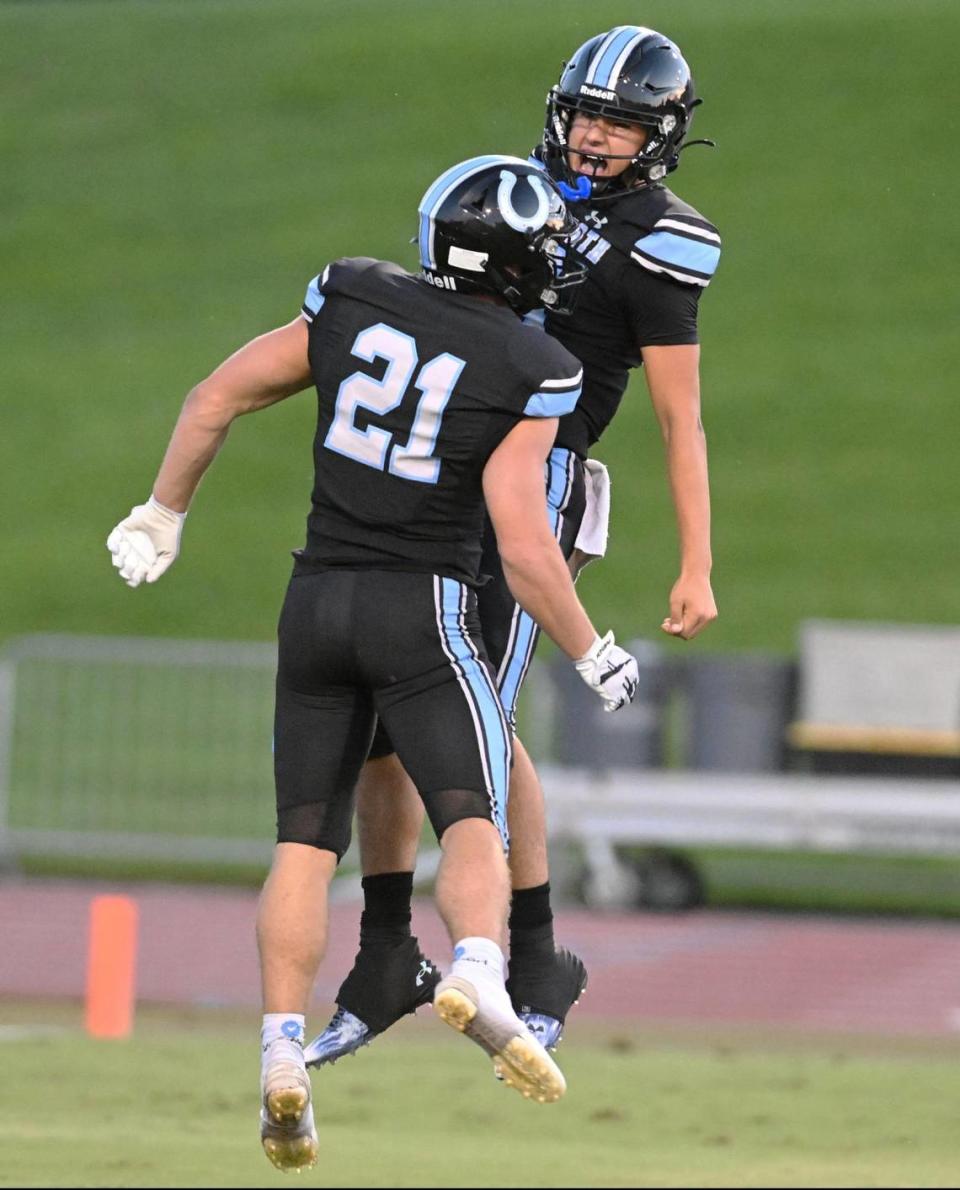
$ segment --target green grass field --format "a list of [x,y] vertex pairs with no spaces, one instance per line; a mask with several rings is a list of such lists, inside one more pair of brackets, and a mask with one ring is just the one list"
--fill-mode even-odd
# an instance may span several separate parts
[[[703,301],[704,396],[715,504],[715,585],[722,616],[701,647],[793,649],[797,622],[810,615],[949,622],[960,619],[960,555],[951,549],[959,411],[953,392],[960,348],[955,332],[958,179],[955,46],[960,10],[951,0],[799,0],[649,1],[639,13],[611,0],[550,3],[353,0],[56,2],[0,5],[0,98],[4,104],[0,220],[4,429],[0,462],[7,567],[0,635],[39,629],[269,639],[294,548],[301,541],[311,475],[312,398],[306,396],[237,426],[194,507],[178,566],[158,587],[131,592],[115,578],[102,542],[115,520],[146,495],[184,392],[244,339],[296,315],[307,280],[333,256],[366,253],[415,263],[409,242],[418,197],[440,169],[480,151],[524,152],[540,135],[544,95],[565,57],[592,32],[633,18],[662,29],[684,46],[706,100],[693,134],[718,139],[719,150],[692,149],[675,178],[676,189],[720,226],[726,246],[718,277]],[[675,539],[654,420],[639,380],[600,450],[615,475],[612,554],[583,577],[582,592],[596,616],[626,636],[656,633],[675,572]]]
[[[195,503],[177,566],[158,586],[131,592],[115,578],[103,542],[112,524],[146,494],[184,393],[242,341],[297,314],[307,280],[339,254],[380,254],[412,267],[415,208],[426,185],[452,162],[482,151],[526,152],[540,134],[544,96],[565,57],[589,34],[628,19],[658,26],[684,46],[705,99],[693,135],[715,137],[719,150],[692,149],[671,184],[722,229],[724,260],[702,306],[704,404],[715,515],[715,587],[722,617],[694,648],[793,650],[799,621],[815,616],[953,623],[960,621],[960,555],[956,550],[957,337],[958,41],[960,8],[953,0],[648,0],[640,10],[619,1],[362,0],[53,0],[0,4],[0,285],[3,374],[0,491],[4,514],[0,641],[33,630],[270,640],[294,547],[301,543],[310,484],[313,402],[308,394],[237,426]],[[956,1186],[958,1045],[667,1032],[576,1027],[560,1055],[572,1089],[563,1104],[539,1109],[494,1083],[481,1054],[428,1018],[315,1081],[323,1160],[298,1184],[322,1186]],[[281,1184],[256,1142],[257,1017],[142,1010],[132,1043],[95,1043],[82,1036],[75,1006],[0,1003],[0,1186],[271,1186]],[[588,608],[623,639],[656,633],[675,572],[676,545],[656,426],[639,378],[599,451],[615,476],[612,552],[580,580]],[[898,869],[899,905],[956,904],[955,875],[937,861]],[[708,878],[753,897],[767,857],[704,856]],[[865,909],[890,897],[890,867],[854,878]],[[836,866],[803,868],[821,899],[840,878]],[[167,790],[151,826],[171,830],[181,802]],[[44,783],[41,752],[17,809]],[[14,1040],[9,1028],[35,1024],[61,1030]],[[76,802],[70,824],[90,827],[93,807]]]
[[[579,1026],[560,1054],[571,1090],[555,1107],[529,1104],[493,1080],[486,1057],[425,1014],[358,1058],[313,1077],[322,1159],[298,1184],[322,1186],[738,1186],[955,1186],[957,1169],[955,1109],[960,1084],[957,1045],[675,1034],[610,1027],[596,1033]],[[0,1003],[4,1079],[0,1085],[0,1186],[272,1186],[283,1182],[260,1151],[257,1132],[258,1021],[210,1012],[142,1011],[131,1042],[93,1042],[82,1035],[74,1008]],[[63,1026],[63,1031],[14,1042],[9,1027],[31,1023]]]

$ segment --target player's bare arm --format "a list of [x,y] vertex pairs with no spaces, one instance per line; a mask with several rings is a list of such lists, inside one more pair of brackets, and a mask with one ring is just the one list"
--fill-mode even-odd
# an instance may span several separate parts
[[706,438],[701,419],[699,373],[699,345],[647,346],[642,352],[648,388],[664,441],[669,484],[676,514],[680,549],[680,574],[670,593],[669,614],[662,622],[662,631],[687,640],[692,639],[718,615],[711,585],[710,505]]
[[106,542],[121,578],[131,587],[157,581],[177,558],[184,517],[198,485],[221,447],[235,418],[266,407],[308,387],[310,376],[307,353],[308,331],[301,317],[253,340],[225,360],[209,377],[194,387],[186,398],[148,501],[135,507],[112,531]]
[[185,513],[201,479],[225,440],[231,424],[238,417],[267,407],[305,389],[311,382],[307,352],[308,332],[305,320],[299,317],[288,324],[252,340],[219,365],[212,374],[193,388],[185,400],[153,488],[154,499],[175,512]]
[[543,482],[544,464],[556,436],[557,418],[526,420],[517,425],[492,454],[484,471],[484,494],[508,585],[519,603],[572,659],[581,658],[597,635],[575,592],[565,559],[550,529],[544,511]]
[[571,659],[583,680],[603,698],[607,712],[617,710],[631,700],[637,687],[636,659],[615,644],[612,632],[601,638],[580,603],[559,544],[551,532],[543,509],[543,473],[546,459],[556,437],[557,418],[535,418],[518,423],[490,456],[483,473],[484,498],[495,532],[505,578],[515,599]]

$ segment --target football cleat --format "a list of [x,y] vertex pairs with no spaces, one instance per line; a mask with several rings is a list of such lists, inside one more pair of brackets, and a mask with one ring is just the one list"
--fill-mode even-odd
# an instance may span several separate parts
[[553,1102],[561,1098],[567,1088],[564,1076],[546,1050],[532,1035],[513,1011],[506,993],[475,984],[459,976],[449,975],[438,984],[434,1000],[434,1009],[446,1024],[469,1037],[493,1059],[495,1075],[525,1097],[543,1103]]
[[563,1028],[563,1022],[544,1014],[529,1012],[518,1014],[532,1035],[548,1050],[555,1050],[562,1038]]
[[586,968],[580,958],[565,948],[559,948],[548,958],[536,953],[511,955],[509,976],[506,984],[514,1009],[540,1043],[547,1049],[555,1049],[562,1037],[566,1016],[572,1006],[576,1005],[587,986],[588,978]]
[[440,974],[436,966],[421,953],[417,939],[408,935],[400,939],[362,943],[352,968],[336,996],[337,1010],[324,1030],[305,1047],[305,1061],[308,1066],[318,1068],[356,1052],[404,1016],[431,1002]]
[[315,1126],[311,1098],[311,1086],[299,1044],[287,1041],[274,1042],[262,1072],[261,1085],[260,1133],[262,1146],[267,1156],[276,1167],[285,1172],[302,1170],[315,1164],[318,1154],[318,1139]]
[[354,1053],[373,1039],[376,1035],[357,1017],[346,1009],[339,1006],[324,1031],[305,1047],[304,1054],[306,1065],[311,1067],[334,1063],[340,1058]]

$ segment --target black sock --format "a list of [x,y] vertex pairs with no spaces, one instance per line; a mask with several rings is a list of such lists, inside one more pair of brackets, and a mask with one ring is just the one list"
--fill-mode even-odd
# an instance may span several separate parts
[[511,956],[525,952],[546,950],[552,953],[554,949],[553,916],[550,904],[550,886],[548,882],[534,888],[513,890],[509,920]]
[[413,883],[413,872],[392,872],[361,878],[364,897],[364,909],[361,916],[361,942],[410,936],[411,906]]

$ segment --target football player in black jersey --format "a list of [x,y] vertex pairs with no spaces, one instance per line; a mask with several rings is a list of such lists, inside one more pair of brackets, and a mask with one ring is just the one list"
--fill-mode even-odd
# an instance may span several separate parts
[[[580,359],[584,368],[583,392],[575,410],[562,418],[548,474],[548,514],[573,570],[605,551],[608,498],[606,470],[587,456],[616,413],[632,368],[642,365],[665,445],[667,469],[679,533],[680,567],[661,630],[689,640],[718,615],[711,586],[710,513],[706,445],[700,418],[698,300],[716,270],[721,244],[715,227],[663,183],[677,166],[698,100],[689,68],[675,43],[643,26],[622,26],[590,38],[574,52],[548,96],[544,136],[532,159],[557,181],[579,223],[567,255],[588,270],[572,313],[541,311],[546,330]],[[428,998],[423,972],[430,967],[409,931],[412,873],[423,812],[388,741],[380,731],[360,785],[358,808],[365,900],[358,959],[337,995],[338,1010],[328,1029],[308,1047],[308,1060],[319,1065],[353,1051]],[[515,743],[510,804],[512,898],[509,988],[516,1011],[549,1047],[558,1043],[567,1012],[585,986],[587,976],[580,958],[554,945],[549,890],[543,797],[535,771],[519,740]],[[481,623],[506,710],[512,721],[518,694],[536,643],[537,627],[512,598],[499,566],[494,533],[487,531],[482,569],[495,577],[479,593]]]
[[515,597],[573,660],[582,677],[612,711],[628,702],[636,685],[636,662],[608,636],[601,640],[577,599],[566,563],[542,512],[543,471],[561,416],[573,409],[582,389],[580,363],[556,341],[518,318],[545,299],[559,307],[584,274],[561,261],[572,225],[554,182],[520,159],[490,155],[453,166],[429,188],[420,206],[421,274],[363,257],[330,263],[309,285],[300,318],[242,347],[189,394],[148,500],[115,527],[107,543],[121,576],[132,586],[158,580],[178,554],[181,528],[193,494],[236,417],[274,404],[314,383],[319,397],[312,508],[281,613],[274,741],[278,843],[256,916],[263,994],[260,1139],[269,1158],[281,1169],[301,1169],[317,1160],[317,1138],[303,1048],[305,1015],[326,938],[327,887],[350,838],[354,789],[379,717],[419,791],[444,853],[436,885],[436,901],[454,946],[452,968],[432,995],[439,1017],[484,1048],[499,1075],[529,1098],[550,1103],[565,1092],[562,1072],[515,1014],[504,984],[503,940],[509,898],[507,804],[512,738],[480,633],[477,605],[485,505],[494,525],[505,573]]

